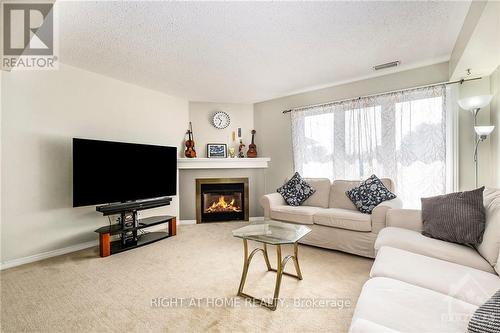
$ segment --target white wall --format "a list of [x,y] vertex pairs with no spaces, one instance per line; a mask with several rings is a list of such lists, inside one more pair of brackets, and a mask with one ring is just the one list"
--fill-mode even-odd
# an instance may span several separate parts
[[[500,138],[498,131],[498,108],[500,49],[500,3],[496,1],[480,1],[472,3],[451,55],[450,62],[450,76],[452,80],[460,79],[469,76],[465,74],[470,70],[473,77],[482,76],[482,80],[470,82],[460,86],[459,93],[461,98],[477,95],[493,94],[495,96],[491,104],[480,111],[478,118],[478,125],[487,125],[492,124],[497,126],[492,135],[479,145],[479,185],[494,186],[500,186],[499,156]],[[460,189],[464,190],[474,188],[474,172],[473,155],[475,136],[473,128],[473,117],[471,113],[461,110],[459,117],[459,145],[460,149],[459,164],[459,181]]]
[[[4,72],[2,90],[2,121],[1,125],[2,165],[2,224],[1,228],[2,262],[54,250],[97,239],[93,230],[107,223],[106,219],[95,211],[95,207],[72,208],[72,158],[71,137],[79,137],[176,146],[181,147],[188,120],[188,101],[61,64],[59,71]],[[179,205],[176,197],[169,207],[159,209],[148,214],[160,212],[178,215]]]
[[491,142],[491,146],[492,158],[491,162],[492,164],[492,184],[490,185],[500,188],[500,65],[490,77],[491,92],[494,96],[492,101],[490,105],[490,111],[491,125],[495,125],[495,129],[490,138]]
[[255,127],[259,134],[260,154],[267,157],[271,157],[270,167],[267,172],[266,181],[266,192],[274,191],[281,186],[286,178],[291,176],[294,170],[293,164],[290,114],[283,115],[281,111],[300,106],[321,103],[379,93],[434,83],[448,81],[448,62],[419,68],[341,85],[294,95],[254,104]]
[[479,76],[486,77],[492,74],[500,63],[500,1],[474,1],[471,4],[463,25],[452,52],[450,60],[450,76],[453,80],[465,77],[469,69],[474,76]]
[[[241,128],[243,141],[247,149],[251,139],[251,130],[254,129],[253,104],[247,104],[221,103],[201,102],[189,102],[189,116],[191,123],[192,121],[195,143],[195,147],[198,157],[207,157],[206,152],[206,143],[224,143],[228,145],[228,149],[235,146],[236,152],[239,145],[238,139],[232,142],[232,131],[237,131],[237,128]],[[224,129],[217,129],[212,124],[212,115],[218,111],[223,111],[229,114],[231,121],[230,125]]]
[[[470,5],[467,15],[465,18],[464,22],[451,54],[449,62],[449,70],[450,76],[454,79],[460,79],[465,73],[464,69],[471,68],[469,63],[458,65],[463,58],[465,52],[471,51],[467,49],[482,15],[487,5],[487,1],[473,1]],[[477,71],[476,66],[473,66],[474,70]]]
[[[459,190],[469,190],[475,188],[475,173],[474,169],[473,156],[475,144],[475,132],[473,126],[473,113],[459,108],[459,129],[458,133],[459,139]],[[478,159],[479,163],[478,176],[478,186],[485,185],[491,185],[492,181],[492,173],[493,167],[491,157],[490,138],[480,144],[478,151]],[[459,87],[459,94],[460,98],[464,98],[473,96],[490,94],[490,78],[486,77],[480,80],[467,82]],[[490,106],[486,106],[478,113],[477,122],[478,125],[490,125]]]
[[2,135],[2,126],[3,104],[3,97],[2,99],[3,93],[2,86],[3,76],[3,72],[4,71],[0,70],[0,261],[1,263],[3,243],[1,235],[2,225],[3,216],[4,214],[2,208],[2,181],[3,177],[2,156],[2,143],[1,145],[2,139],[1,141]]

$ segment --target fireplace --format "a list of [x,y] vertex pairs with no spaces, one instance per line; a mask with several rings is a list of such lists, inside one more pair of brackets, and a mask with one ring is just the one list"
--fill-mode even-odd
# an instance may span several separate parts
[[248,178],[205,178],[201,179],[196,179],[196,223],[231,221],[237,220],[248,221],[249,217],[248,188]]

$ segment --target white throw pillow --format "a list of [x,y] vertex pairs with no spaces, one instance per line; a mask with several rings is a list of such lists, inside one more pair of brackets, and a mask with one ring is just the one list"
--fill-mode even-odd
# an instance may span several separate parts
[[477,247],[478,252],[493,266],[497,264],[500,248],[500,189],[486,188],[483,193],[483,199],[486,215],[486,224],[482,242]]

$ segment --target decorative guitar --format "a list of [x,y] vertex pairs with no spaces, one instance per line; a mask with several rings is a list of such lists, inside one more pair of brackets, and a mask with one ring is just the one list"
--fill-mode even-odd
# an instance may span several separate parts
[[188,158],[195,158],[196,156],[196,152],[194,148],[195,145],[194,138],[192,130],[192,124],[193,123],[189,122],[189,129],[187,132],[188,136],[188,140],[185,141],[186,150],[185,151],[185,156]]
[[257,153],[256,146],[254,142],[254,138],[256,131],[254,130],[251,131],[252,135],[252,139],[251,143],[247,152],[247,157],[250,158],[255,158],[257,157]]

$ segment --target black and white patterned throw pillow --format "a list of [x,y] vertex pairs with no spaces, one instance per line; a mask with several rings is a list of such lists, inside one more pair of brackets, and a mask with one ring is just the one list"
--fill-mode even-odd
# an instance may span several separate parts
[[396,195],[386,188],[385,186],[376,175],[372,175],[367,179],[361,182],[359,186],[345,192],[346,194],[358,209],[361,213],[371,214],[373,209],[382,202],[388,200],[396,198]]
[[297,171],[292,178],[286,183],[284,185],[277,189],[277,192],[281,194],[288,205],[293,206],[298,206],[300,205],[313,194],[317,191],[313,187],[303,180],[299,173]]
[[468,324],[468,333],[496,333],[500,332],[500,289],[485,303],[478,308],[473,315]]

